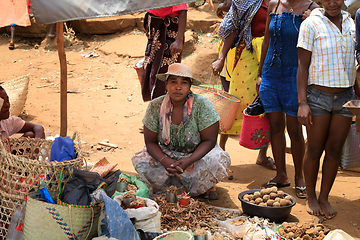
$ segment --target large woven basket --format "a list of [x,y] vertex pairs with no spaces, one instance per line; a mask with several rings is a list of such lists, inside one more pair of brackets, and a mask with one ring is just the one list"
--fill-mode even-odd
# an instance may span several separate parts
[[201,95],[205,97],[210,100],[220,117],[219,126],[219,131],[222,132],[228,131],[232,126],[233,121],[234,121],[237,110],[240,100],[236,97],[222,90],[208,87],[198,86],[192,86],[193,93]]
[[15,116],[19,116],[21,114],[27,98],[29,81],[29,75],[24,75],[24,76],[4,82],[0,82],[0,84],[5,90],[9,98],[11,106],[10,111],[10,116],[15,115]]
[[[25,195],[28,195],[29,191],[33,190],[37,191],[40,186],[39,182],[44,182],[49,191],[59,191],[58,184],[58,177],[62,168],[67,167],[71,172],[75,169],[81,168],[84,160],[81,156],[80,150],[77,158],[69,161],[57,162],[58,161],[50,162],[50,156],[52,141],[49,140],[25,138],[15,139],[10,138],[10,140],[6,139],[0,142],[0,153],[1,157],[0,168],[0,197],[2,198],[0,201],[0,238],[6,235],[8,225],[10,222],[12,214],[16,207],[19,206]],[[68,179],[64,177],[63,182],[66,182]],[[76,149],[79,149],[76,144]]]
[[[28,199],[27,203],[24,227],[24,240],[36,240],[41,239],[54,240],[75,239],[80,240],[91,239],[97,236],[98,223],[100,212],[100,206],[89,208],[79,208],[54,204],[52,204],[37,200],[39,193],[31,193]],[[55,201],[57,192],[50,192],[50,193]]]

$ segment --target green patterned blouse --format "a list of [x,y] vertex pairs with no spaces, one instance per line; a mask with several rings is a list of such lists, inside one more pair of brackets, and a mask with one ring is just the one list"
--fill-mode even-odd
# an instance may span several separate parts
[[150,102],[146,111],[145,116],[143,120],[144,125],[150,130],[158,134],[158,141],[160,145],[172,151],[187,153],[191,153],[195,151],[196,147],[200,144],[201,140],[199,132],[205,129],[220,120],[220,118],[213,106],[211,102],[206,98],[200,95],[194,94],[192,110],[190,117],[188,121],[185,125],[182,122],[178,125],[171,123],[170,130],[170,141],[169,145],[165,145],[163,140],[161,137],[161,129],[159,124],[159,120],[160,108],[162,103],[165,96],[158,97]]

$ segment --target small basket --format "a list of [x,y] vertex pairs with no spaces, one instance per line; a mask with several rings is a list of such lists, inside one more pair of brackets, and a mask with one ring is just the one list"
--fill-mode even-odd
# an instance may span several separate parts
[[241,129],[240,138],[239,144],[244,147],[251,149],[259,149],[266,146],[270,143],[270,124],[268,119],[265,113],[258,115],[247,115],[245,112],[246,108],[243,112],[243,120]]
[[166,233],[156,237],[154,240],[193,240],[193,236],[188,232],[182,231],[175,231],[167,233]]
[[220,117],[219,124],[219,131],[224,132],[230,130],[232,126],[240,101],[238,98],[222,90],[214,88],[199,86],[192,86],[193,93],[201,95],[205,97],[210,100],[214,107]]

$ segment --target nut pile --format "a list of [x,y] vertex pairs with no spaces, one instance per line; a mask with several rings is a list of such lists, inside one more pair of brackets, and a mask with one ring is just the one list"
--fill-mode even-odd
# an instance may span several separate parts
[[288,239],[307,240],[321,240],[326,237],[324,236],[331,230],[322,225],[323,224],[307,223],[294,223],[290,224],[290,223],[285,222],[282,224],[282,228],[279,228],[279,234],[283,237]]
[[126,177],[120,177],[118,180],[118,182],[128,182],[128,178]]
[[263,189],[259,192],[260,191],[257,191],[252,194],[245,194],[242,199],[252,204],[255,204],[261,206],[266,206],[277,207],[291,205],[292,203],[292,197],[288,195],[289,196],[285,196],[285,194],[283,191],[279,190],[274,185],[274,187]]
[[130,205],[132,207],[139,206],[146,203],[145,202],[145,201],[141,199],[137,199],[137,200],[131,202]]
[[123,194],[123,197],[126,198],[131,198],[136,197],[136,193],[134,192],[127,192]]

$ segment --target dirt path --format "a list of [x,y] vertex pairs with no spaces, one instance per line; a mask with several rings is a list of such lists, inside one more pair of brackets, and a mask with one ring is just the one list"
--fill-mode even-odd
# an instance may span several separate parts
[[[73,46],[67,49],[68,69],[68,136],[75,131],[79,132],[89,161],[95,162],[105,157],[112,162],[118,164],[118,168],[127,172],[135,172],[130,160],[134,153],[144,147],[143,136],[138,129],[142,124],[141,120],[148,105],[141,100],[139,81],[132,65],[140,59],[127,56],[121,58],[115,53],[128,52],[138,52],[144,43],[138,45],[112,44],[126,38],[129,43],[144,35],[139,30],[127,33],[97,36],[91,36],[83,39]],[[8,50],[8,37],[2,35],[0,39],[0,60],[1,82],[27,74],[31,76],[28,96],[23,117],[26,121],[31,121],[43,125],[48,135],[54,136],[59,133],[59,61],[56,51],[46,51],[41,47],[35,50],[30,41],[25,39],[16,39],[21,41],[13,51]],[[226,147],[232,159],[230,174],[234,176],[233,180],[226,179],[217,185],[220,199],[210,203],[218,206],[230,208],[241,208],[237,195],[242,191],[256,188],[273,177],[275,173],[255,164],[257,152],[240,147],[238,143],[239,137],[231,137]],[[338,216],[324,223],[330,227],[342,229],[356,238],[360,238],[360,203],[359,199],[360,173],[339,171],[337,178],[330,196],[330,202],[338,212]],[[211,35],[202,34],[194,52],[182,61],[192,67],[197,77],[207,81],[211,81],[211,72],[210,63],[216,58],[217,46],[217,40]],[[305,200],[297,199],[297,203],[293,209],[289,221],[317,221],[320,220],[307,214],[305,208]],[[97,150],[97,143],[106,139],[120,147],[111,151]],[[293,180],[294,170],[290,154],[286,154],[289,179]],[[87,58],[80,55],[94,51],[99,57]],[[288,193],[295,196],[293,181],[291,186],[283,190]],[[100,50],[108,45],[112,43],[106,55]],[[105,85],[113,88],[105,88]]]

